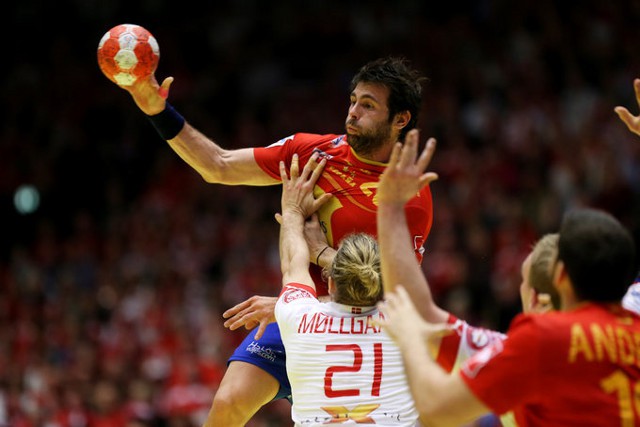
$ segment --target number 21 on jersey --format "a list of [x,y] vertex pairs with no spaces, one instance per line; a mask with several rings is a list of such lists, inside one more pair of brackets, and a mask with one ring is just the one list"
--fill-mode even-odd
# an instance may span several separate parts
[[[363,353],[362,347],[357,344],[330,344],[325,347],[326,352],[337,352],[350,353],[354,359],[351,365],[336,365],[328,367],[325,372],[324,379],[324,388],[326,397],[331,398],[350,396],[360,396],[361,394],[368,393],[372,396],[376,397],[380,395],[380,389],[382,377],[383,354],[382,347],[382,343],[373,343],[373,361],[368,361],[374,365],[368,368],[365,358],[371,353]],[[356,388],[349,388],[335,389],[333,383],[334,375],[339,374],[353,374],[362,375],[367,374],[371,371],[371,384],[367,391]]]

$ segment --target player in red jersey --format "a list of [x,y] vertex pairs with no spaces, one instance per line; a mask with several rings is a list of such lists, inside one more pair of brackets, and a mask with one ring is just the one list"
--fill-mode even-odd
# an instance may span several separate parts
[[[578,425],[583,426],[640,425],[640,414],[635,405],[635,390],[640,379],[640,317],[623,309],[620,302],[634,273],[634,244],[630,234],[610,215],[593,209],[580,209],[566,215],[559,234],[558,255],[553,271],[553,282],[560,295],[563,310],[543,315],[520,315],[513,322],[506,340],[497,340],[467,361],[459,374],[449,375],[427,356],[427,340],[415,340],[416,334],[428,338],[443,329],[424,322],[410,299],[418,301],[420,288],[410,281],[416,276],[404,276],[411,295],[401,286],[393,293],[387,294],[386,325],[402,349],[408,376],[422,419],[429,421],[429,425],[458,425],[488,412],[502,413],[512,410],[516,425]],[[380,188],[379,226],[384,228],[388,193],[382,177]],[[403,167],[412,168],[414,177],[419,175],[428,162],[423,159],[414,164],[411,155],[407,154]],[[384,249],[386,231],[379,230],[382,258],[391,256]],[[399,240],[395,249],[402,248],[406,258],[406,248]],[[394,251],[394,244],[387,244],[387,251]],[[392,155],[389,168],[396,163]],[[396,261],[402,257],[393,252]]]
[[315,154],[300,173],[297,157],[293,158],[289,177],[281,162],[282,192],[279,250],[281,262],[283,288],[276,306],[276,316],[287,351],[287,370],[292,386],[293,399],[292,416],[295,426],[318,426],[330,424],[375,424],[379,426],[416,427],[418,416],[405,374],[399,349],[380,327],[372,324],[381,317],[375,303],[382,301],[383,293],[378,246],[374,238],[367,233],[351,233],[343,239],[327,273],[330,298],[330,302],[320,302],[317,297],[315,284],[309,272],[309,250],[303,234],[305,222],[327,199],[327,192],[317,199],[313,196],[314,184],[326,160],[315,164]]
[[[289,166],[292,153],[298,153],[303,166],[315,150],[328,159],[326,169],[317,184],[317,192],[331,192],[335,197],[318,212],[332,247],[322,248],[311,254],[311,259],[322,266],[325,258],[332,259],[341,236],[354,231],[375,232],[376,184],[395,143],[404,139],[405,133],[416,125],[421,95],[420,76],[402,59],[386,58],[371,62],[362,67],[352,81],[350,104],[346,119],[346,135],[314,135],[298,133],[266,148],[250,148],[226,151],[190,125],[166,101],[173,78],[169,77],[159,86],[154,76],[127,88],[136,103],[172,148],[208,182],[232,185],[279,185],[278,163],[283,159]],[[235,326],[260,324],[258,333],[266,332],[259,340],[251,333],[233,356],[215,397],[206,425],[243,426],[261,406],[274,399],[288,397],[290,388],[286,374],[284,349],[275,322],[265,326],[273,317],[274,299],[259,299],[260,306],[251,302],[230,322]],[[411,222],[412,244],[419,253],[432,223],[431,193],[426,187],[406,210]],[[322,281],[317,281],[319,291],[326,287]],[[313,275],[316,280],[320,275],[317,269]]]
[[[435,174],[421,174],[435,151],[435,143],[431,140],[424,149],[419,164],[415,164],[418,142],[418,130],[411,130],[405,139],[404,147],[397,146],[378,184],[378,214],[377,225],[381,251],[385,256],[382,262],[383,280],[385,292],[392,292],[395,283],[407,283],[407,288],[419,301],[420,314],[432,322],[441,324],[442,330],[449,333],[443,337],[438,335],[428,343],[436,362],[449,372],[454,371],[470,357],[496,341],[502,341],[507,337],[499,332],[473,326],[443,310],[435,304],[421,269],[410,254],[413,250],[405,215],[405,205],[424,184],[435,179]],[[559,307],[558,294],[553,290],[551,270],[557,255],[558,234],[547,234],[538,241],[523,264],[523,279],[520,291],[524,312],[545,312]],[[305,235],[309,247],[324,247],[326,241],[317,221],[312,220],[305,222]],[[509,415],[500,418],[504,426],[511,426]]]

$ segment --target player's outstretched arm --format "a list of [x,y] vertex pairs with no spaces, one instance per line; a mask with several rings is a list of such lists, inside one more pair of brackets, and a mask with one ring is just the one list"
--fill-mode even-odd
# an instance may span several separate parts
[[247,148],[235,150],[225,150],[192,126],[166,101],[169,95],[171,85],[174,81],[173,77],[167,77],[160,86],[153,74],[147,79],[141,79],[131,86],[123,88],[130,93],[139,109],[145,113],[162,138],[166,140],[174,151],[186,162],[200,174],[206,182],[230,185],[271,185],[279,183],[260,168],[254,157],[252,148]]
[[437,174],[425,171],[433,155],[436,143],[434,139],[430,139],[419,157],[417,156],[419,132],[414,129],[407,134],[404,145],[398,143],[394,148],[388,165],[380,179],[377,192],[378,206],[377,217],[378,237],[381,259],[381,268],[385,293],[392,292],[398,284],[402,284],[418,307],[422,316],[427,320],[434,323],[442,323],[447,321],[448,313],[437,306],[433,300],[427,281],[416,259],[404,209],[407,202],[417,194],[424,186],[437,179]]
[[167,141],[176,153],[199,173],[207,182],[231,185],[268,185],[277,184],[278,180],[273,178],[259,167],[253,155],[253,149],[225,150],[188,124],[182,116],[166,101],[174,78],[169,76],[159,85],[155,76],[155,72],[159,57],[159,47],[153,35],[144,28],[133,24],[122,24],[110,29],[99,42],[97,55],[99,67],[106,76],[120,87],[130,93],[139,109],[147,116],[162,138]]
[[[318,216],[314,213],[311,217],[306,220],[304,226],[304,236],[309,250],[310,262],[315,264],[322,268],[326,268],[330,266],[337,252],[334,248],[329,245],[326,235],[322,230]],[[279,224],[282,224],[282,217],[280,214],[276,214],[276,219]]]
[[316,288],[309,272],[309,250],[304,235],[304,221],[309,217],[331,198],[331,193],[325,193],[316,200],[313,195],[313,189],[326,163],[326,157],[317,163],[318,154],[314,153],[300,173],[299,169],[299,160],[297,155],[293,155],[289,178],[283,161],[280,165],[280,171],[282,182],[282,190],[281,207],[282,211],[280,223],[280,254],[283,285],[294,282]]
[[326,268],[330,266],[337,252],[334,248],[329,245],[326,235],[322,230],[318,216],[314,213],[305,223],[304,230],[304,234],[310,253],[310,261],[322,268]]
[[[630,131],[640,136],[640,116],[635,116],[630,113],[628,109],[622,106],[617,106],[614,110],[625,124]],[[634,81],[634,90],[638,106],[640,106],[640,78],[636,78]]]

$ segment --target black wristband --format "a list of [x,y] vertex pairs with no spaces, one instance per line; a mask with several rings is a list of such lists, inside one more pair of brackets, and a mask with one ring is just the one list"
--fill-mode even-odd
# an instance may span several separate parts
[[147,116],[147,117],[161,137],[165,140],[170,140],[176,137],[183,127],[186,120],[167,102],[164,110],[156,115]]
[[330,247],[328,246],[327,246],[321,250],[318,254],[316,260],[316,265],[320,266],[319,265],[319,262],[320,256]]

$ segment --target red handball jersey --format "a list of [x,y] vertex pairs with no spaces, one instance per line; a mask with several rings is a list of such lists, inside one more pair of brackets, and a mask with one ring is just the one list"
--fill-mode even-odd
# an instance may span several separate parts
[[[321,135],[298,133],[283,139],[267,147],[254,148],[254,156],[259,166],[272,177],[280,180],[279,163],[282,159],[289,168],[293,154],[298,154],[302,168],[314,152],[319,152],[321,156],[327,158],[327,163],[314,191],[316,197],[324,193],[332,193],[333,197],[319,210],[318,215],[330,245],[336,249],[344,236],[356,232],[363,232],[377,236],[376,218],[377,204],[376,192],[379,179],[387,164],[365,160],[358,156],[347,143],[346,135]],[[407,219],[418,259],[422,260],[423,245],[430,230],[433,217],[431,192],[427,185],[406,206]],[[313,264],[310,271],[316,285],[318,296],[327,295],[327,284],[322,280],[320,268]]]
[[583,427],[640,426],[640,317],[616,305],[585,304],[576,310],[535,315],[520,315],[515,318],[508,333],[508,339],[496,342],[467,361],[459,374],[476,396],[498,415],[512,409],[518,426],[578,426]]

